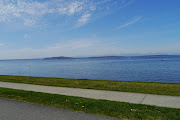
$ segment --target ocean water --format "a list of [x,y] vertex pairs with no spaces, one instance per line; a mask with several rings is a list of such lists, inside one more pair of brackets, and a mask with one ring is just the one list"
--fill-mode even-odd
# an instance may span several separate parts
[[[135,57],[113,58],[100,58],[78,59],[72,59],[50,60],[6,60],[0,61],[0,75],[9,75],[30,76],[46,77],[67,78],[87,79],[102,80],[107,80],[128,81],[132,81],[155,82],[161,82],[176,83],[180,83],[180,56],[176,57]],[[166,59],[166,61],[162,61],[162,59]]]

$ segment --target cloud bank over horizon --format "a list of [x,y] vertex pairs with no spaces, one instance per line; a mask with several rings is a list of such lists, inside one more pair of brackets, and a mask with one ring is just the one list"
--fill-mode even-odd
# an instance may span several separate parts
[[[74,57],[93,56],[98,56],[125,55],[150,55],[163,54],[167,54],[167,55],[172,53],[175,54],[175,55],[180,53],[180,48],[179,50],[180,43],[178,44],[163,45],[159,47],[160,46],[153,47],[149,47],[145,46],[140,48],[136,48],[130,49],[128,48],[130,47],[121,45],[121,47],[117,46],[115,47],[116,44],[120,44],[117,42],[115,42],[110,44],[105,42],[101,40],[95,39],[79,39],[75,40],[71,40],[66,42],[62,42],[51,45],[47,47],[41,48],[27,48],[15,49],[7,50],[5,55],[4,53],[3,55],[4,51],[0,51],[0,59],[27,59],[36,58],[55,57],[61,56]],[[175,50],[176,52],[173,51]]]

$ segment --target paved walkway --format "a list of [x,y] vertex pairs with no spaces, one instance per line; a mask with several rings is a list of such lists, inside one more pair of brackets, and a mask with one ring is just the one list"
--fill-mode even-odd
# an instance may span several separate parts
[[92,114],[68,110],[57,108],[45,106],[23,102],[12,100],[4,99],[0,98],[0,120],[123,120],[121,119],[120,119],[108,117]]
[[97,90],[83,89],[75,88],[57,87],[48,86],[36,85],[24,84],[14,83],[0,82],[0,87],[16,89],[31,91],[47,93],[56,94],[58,94],[70,96],[75,96],[87,98],[100,99],[115,101],[126,102],[139,104],[143,104],[159,106],[174,108],[180,108],[180,97],[178,96],[168,96],[160,95],[144,94],[138,93],[120,92],[111,91]]

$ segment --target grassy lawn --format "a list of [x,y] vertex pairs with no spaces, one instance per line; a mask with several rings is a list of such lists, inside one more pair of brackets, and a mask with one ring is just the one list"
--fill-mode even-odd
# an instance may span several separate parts
[[5,82],[23,83],[30,84],[42,85],[49,86],[65,87],[78,88],[90,89],[105,90],[115,91],[128,92],[143,93],[152,94],[163,95],[180,96],[180,83],[162,83],[144,82],[137,82],[119,81],[114,81],[100,80],[96,80],[78,79],[72,79],[56,78],[52,78],[34,77],[16,76],[14,76],[0,75],[0,81]]
[[10,89],[6,88],[0,88],[0,96],[1,98],[5,98],[17,100],[22,101],[33,103],[50,106],[60,108],[72,110],[77,111],[81,111],[83,112],[96,114],[113,117],[126,119],[131,120],[179,120],[180,116],[180,109],[167,108],[163,107],[159,107],[147,105],[143,105],[127,103],[110,101],[104,100],[99,100],[84,98],[79,97],[75,97],[60,95],[51,94],[35,92],[19,90]]

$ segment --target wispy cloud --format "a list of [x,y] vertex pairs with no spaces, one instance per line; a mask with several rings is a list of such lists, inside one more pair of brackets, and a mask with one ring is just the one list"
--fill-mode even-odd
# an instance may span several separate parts
[[24,34],[24,39],[30,39],[31,37],[32,36],[28,34]]
[[117,29],[120,29],[128,26],[137,22],[142,19],[142,16],[141,16],[134,18],[134,19],[127,23],[119,26]]
[[87,23],[89,20],[91,16],[91,14],[89,13],[87,14],[86,14],[82,16],[81,17],[78,21],[77,23],[77,27],[81,26]]
[[0,47],[3,46],[5,45],[2,43],[0,43]]
[[114,0],[100,0],[96,1],[90,0],[46,0],[42,1],[34,0],[0,0],[0,22],[7,23],[13,22],[16,23],[22,23],[26,26],[33,26],[31,25],[39,24],[43,17],[51,16],[55,15],[56,16],[75,16],[76,18],[76,23],[80,25],[86,24],[88,20],[89,21],[91,16],[96,12],[94,11],[113,9],[113,5],[124,6],[132,0],[121,0],[114,2]]

